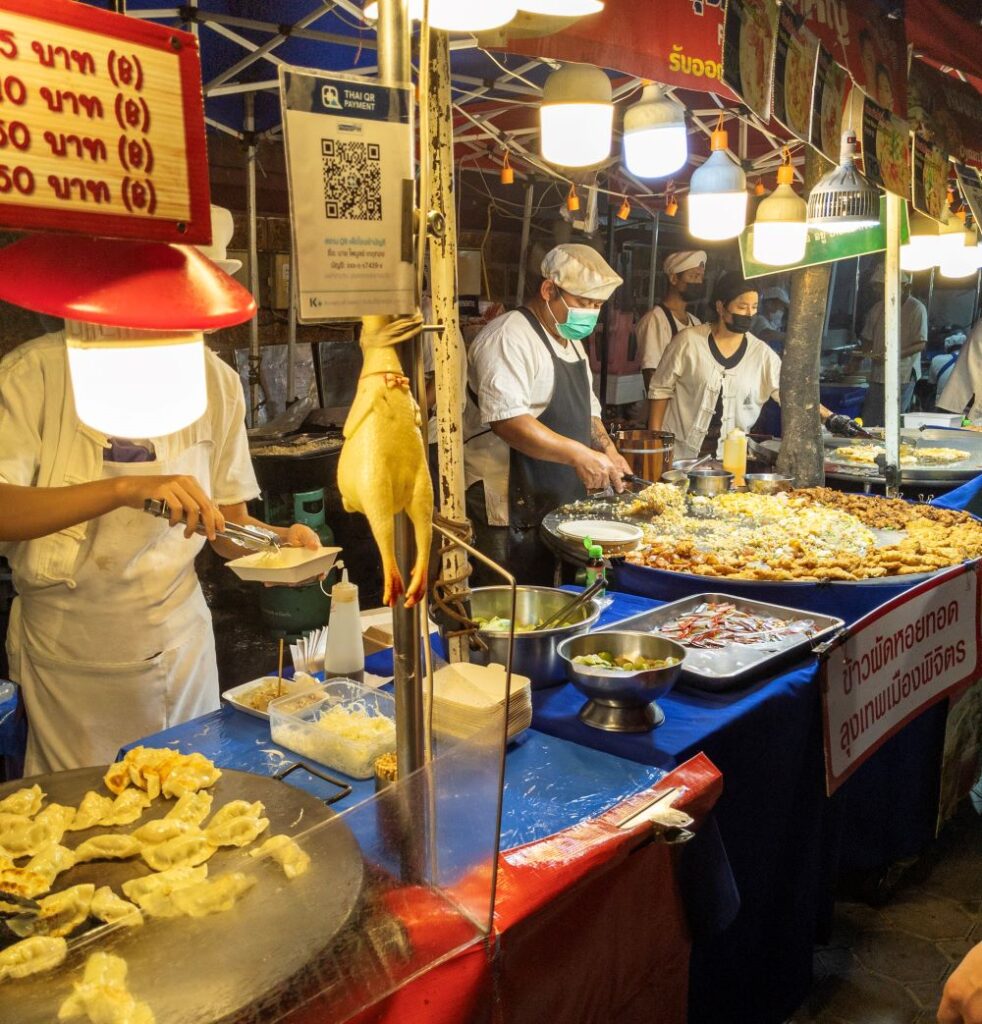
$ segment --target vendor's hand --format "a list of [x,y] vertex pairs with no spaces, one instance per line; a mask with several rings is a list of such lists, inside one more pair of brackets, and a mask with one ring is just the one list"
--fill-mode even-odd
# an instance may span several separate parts
[[[619,493],[625,490],[623,476],[625,471],[605,452],[601,452],[585,446],[579,446],[572,465],[579,479],[588,490],[601,490],[609,486]],[[618,454],[619,463],[623,461]]]
[[295,523],[288,528],[284,541],[285,546],[306,548],[310,550],[318,550],[321,546],[320,538],[310,527],[303,524]]
[[185,538],[193,537],[199,521],[203,524],[209,541],[214,541],[216,533],[224,530],[225,521],[221,512],[194,477],[189,475],[163,475],[159,476],[126,476],[119,478],[124,505],[142,510],[147,499],[165,501],[170,509],[169,523],[174,527],[186,519]]
[[941,1024],[982,1024],[982,943],[979,943],[967,954],[948,979],[944,987],[937,1013],[937,1021]]
[[615,466],[621,474],[621,478],[633,475],[633,470],[629,464],[615,448],[612,446],[607,450]]

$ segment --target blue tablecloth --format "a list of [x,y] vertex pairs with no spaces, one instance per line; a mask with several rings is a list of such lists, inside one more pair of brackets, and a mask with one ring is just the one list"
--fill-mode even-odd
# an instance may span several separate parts
[[[810,657],[792,669],[732,694],[713,694],[677,689],[658,702],[666,713],[666,723],[647,735],[608,733],[587,727],[576,717],[585,699],[571,684],[534,693],[534,728],[629,759],[669,768],[702,750],[723,771],[725,790],[714,812],[742,902],[739,916],[722,935],[696,937],[692,960],[690,1021],[699,1024],[719,1021],[776,1024],[791,1015],[810,986],[813,943],[821,936],[831,914],[836,874],[842,869],[883,864],[918,851],[932,838],[937,807],[937,782],[946,709],[943,704],[932,709],[879,750],[830,801],[824,791],[822,724],[817,660]],[[641,610],[637,595],[615,595],[606,620]]]

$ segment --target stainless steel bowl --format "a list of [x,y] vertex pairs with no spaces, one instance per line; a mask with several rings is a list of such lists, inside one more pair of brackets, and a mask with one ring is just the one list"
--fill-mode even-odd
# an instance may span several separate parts
[[689,494],[701,496],[714,496],[725,493],[729,490],[733,479],[733,474],[723,470],[709,469],[695,469],[687,472],[689,483]]
[[744,475],[748,491],[752,493],[765,494],[774,494],[788,491],[793,488],[793,480],[789,477],[775,473],[754,473]]
[[[565,660],[569,681],[590,699],[578,715],[583,722],[596,728],[620,732],[648,732],[664,721],[664,712],[653,702],[669,692],[679,677],[686,650],[678,643],[650,633],[633,631],[600,631],[566,639],[559,646],[559,655]],[[618,672],[576,664],[573,659],[581,655],[595,654],[603,651],[616,655],[639,656],[651,659],[678,658],[678,663],[671,667],[646,671]]]
[[670,484],[679,488],[684,492],[688,491],[689,485],[689,480],[687,472],[682,469],[672,469],[662,474],[661,481]]
[[[566,665],[557,652],[557,645],[564,640],[586,632],[599,618],[601,607],[594,598],[573,613],[573,622],[553,629],[516,633],[514,650],[513,671],[530,678],[532,689],[544,688],[566,681]],[[529,586],[518,586],[517,591],[517,621],[519,625],[543,621],[557,612],[574,598],[576,594],[554,588]],[[506,586],[475,588],[471,595],[471,613],[474,618],[510,617],[510,588]],[[481,630],[480,636],[488,645],[488,652],[472,652],[472,660],[481,664],[495,663],[507,664],[508,633]]]

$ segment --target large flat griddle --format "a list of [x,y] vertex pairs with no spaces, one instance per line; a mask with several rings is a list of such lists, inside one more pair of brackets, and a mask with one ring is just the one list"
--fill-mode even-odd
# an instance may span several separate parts
[[[902,466],[901,484],[906,483],[937,487],[952,486],[982,474],[982,432],[936,428],[902,429],[900,441],[918,447],[942,447],[959,449],[970,453],[967,459],[944,465]],[[831,479],[846,481],[857,479],[883,485],[885,481],[879,468],[837,461],[835,455],[837,448],[858,444],[878,444],[882,446],[882,441],[867,442],[841,438],[826,439],[826,476]]]
[[[273,833],[297,836],[335,816],[324,804],[307,793],[266,777],[229,769],[213,788],[213,812],[232,799],[262,800],[271,827],[251,848],[218,850],[208,862],[210,879],[233,869],[255,874],[257,881],[232,910],[202,918],[148,919],[142,927],[133,929],[101,927],[69,938],[69,958],[54,971],[0,984],[0,1024],[51,1024],[89,954],[98,950],[109,950],[127,960],[130,992],[151,1007],[157,1024],[242,1024],[279,1018],[278,1010],[290,1006],[290,993],[301,985],[359,909],[365,868],[355,837],[341,821],[320,829],[302,844],[313,860],[307,873],[290,881],[270,858],[248,858],[248,851]],[[106,792],[102,784],[103,768],[87,768],[0,785],[0,797],[38,782],[47,795],[47,801],[77,806],[87,790]],[[140,858],[123,862],[104,861],[80,865],[57,877],[55,891],[86,882],[110,886],[122,896],[121,882],[151,872]],[[166,813],[175,802],[158,798],[138,821],[130,825],[66,833],[62,843],[73,848],[96,833],[127,833]]]

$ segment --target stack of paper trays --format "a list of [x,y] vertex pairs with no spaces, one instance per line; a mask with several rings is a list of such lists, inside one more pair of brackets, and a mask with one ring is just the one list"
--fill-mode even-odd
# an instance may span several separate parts
[[[501,725],[501,715],[504,709],[506,674],[503,666],[496,664],[482,666],[465,663],[443,666],[434,673],[433,694],[433,727],[435,733],[463,737]],[[512,740],[531,725],[532,717],[530,678],[514,674],[511,678],[511,694],[508,703],[508,739]]]

